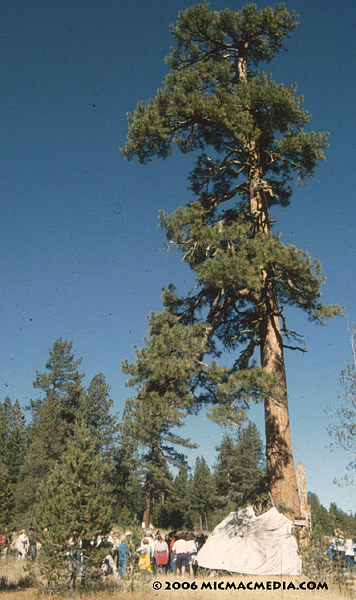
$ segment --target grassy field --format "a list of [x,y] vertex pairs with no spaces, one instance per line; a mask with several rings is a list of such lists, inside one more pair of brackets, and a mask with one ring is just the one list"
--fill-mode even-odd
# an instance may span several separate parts
[[[69,597],[75,600],[113,600],[114,598],[130,600],[164,600],[168,599],[203,600],[232,600],[237,598],[241,600],[295,600],[307,598],[309,600],[344,600],[355,596],[355,590],[350,591],[345,590],[341,591],[336,587],[327,583],[328,589],[311,589],[318,585],[319,581],[311,582],[307,577],[271,577],[263,576],[259,577],[237,575],[233,577],[197,577],[194,581],[190,578],[182,579],[169,576],[154,576],[152,580],[145,582],[135,581],[133,591],[130,583],[118,581],[108,578],[109,591],[100,591],[80,590],[66,594],[62,594],[62,598]],[[0,581],[7,582],[6,588],[2,587],[0,594],[1,600],[48,600],[55,597],[42,592],[36,587],[22,589],[28,582],[28,571],[22,561],[8,560],[5,564],[2,560],[0,567]],[[260,589],[263,583],[264,589]]]

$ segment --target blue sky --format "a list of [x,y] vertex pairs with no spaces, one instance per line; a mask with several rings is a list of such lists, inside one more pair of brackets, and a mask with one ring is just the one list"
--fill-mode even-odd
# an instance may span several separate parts
[[[191,275],[178,254],[161,252],[165,241],[164,232],[156,228],[159,208],[171,211],[191,198],[186,183],[192,157],[175,154],[169,161],[155,161],[145,167],[124,160],[118,148],[124,144],[127,132],[126,111],[133,111],[139,99],[153,98],[168,69],[163,60],[173,42],[168,26],[192,3],[182,0],[156,0],[153,4],[135,0],[32,0],[4,0],[2,4],[2,124],[0,273],[2,329],[0,357],[0,398],[18,399],[24,407],[35,394],[32,385],[37,370],[43,370],[50,349],[57,337],[73,340],[77,358],[81,356],[86,385],[99,370],[106,376],[116,408],[121,412],[129,392],[119,365],[124,357],[133,358],[133,344],[141,345],[148,312],[161,309],[160,291],[172,280],[183,293],[191,287]],[[285,243],[292,243],[320,259],[327,281],[323,289],[323,302],[343,304],[346,318],[333,320],[323,328],[310,323],[300,312],[290,311],[290,327],[304,335],[308,353],[288,352],[286,360],[292,434],[295,462],[302,461],[307,473],[307,485],[327,508],[333,500],[344,510],[356,512],[354,490],[335,487],[333,477],[342,476],[348,455],[327,450],[325,406],[339,406],[339,374],[351,358],[348,330],[356,321],[355,246],[356,211],[354,185],[355,161],[355,4],[353,0],[296,0],[285,4],[299,13],[301,24],[287,42],[287,49],[269,67],[274,79],[288,85],[295,81],[312,117],[310,129],[330,132],[330,149],[309,186],[295,189],[290,208],[276,211],[277,226]],[[201,415],[188,423],[186,430],[200,446],[190,459],[202,453],[213,465],[216,447],[222,431]],[[212,1],[212,9],[241,9],[243,2]],[[251,415],[263,432],[263,406],[253,408]],[[271,3],[262,1],[259,8]]]

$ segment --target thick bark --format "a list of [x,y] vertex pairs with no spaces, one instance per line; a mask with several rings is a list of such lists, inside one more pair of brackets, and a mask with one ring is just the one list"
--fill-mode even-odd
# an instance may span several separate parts
[[272,498],[276,508],[280,507],[291,520],[300,515],[300,506],[292,447],[289,417],[286,380],[283,349],[283,343],[278,312],[278,306],[273,283],[271,279],[267,279],[263,301],[260,330],[261,344],[261,362],[264,373],[274,373],[277,377],[277,383],[275,397],[265,395],[265,423],[267,470]]
[[149,477],[149,476],[146,477],[145,494],[145,506],[143,518],[143,522],[145,526],[146,529],[148,529],[150,524],[151,508],[152,498],[153,488],[152,483]]
[[[259,301],[261,367],[265,373],[274,373],[277,378],[276,392],[273,397],[265,395],[265,421],[267,472],[272,499],[276,507],[280,507],[291,520],[300,515],[300,506],[292,448],[288,406],[287,391],[283,347],[283,340],[280,323],[278,302],[273,272],[268,270],[265,265],[261,265],[261,272],[264,282]],[[255,218],[254,232],[270,235],[270,224],[267,201],[260,182],[263,178],[260,158],[255,142],[251,141],[248,147],[252,165],[249,175],[250,203],[251,212]]]

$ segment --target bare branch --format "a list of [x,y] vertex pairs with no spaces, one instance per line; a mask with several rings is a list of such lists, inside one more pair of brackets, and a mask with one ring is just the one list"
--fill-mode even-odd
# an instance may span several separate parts
[[307,353],[307,350],[304,348],[297,347],[293,347],[288,345],[283,344],[283,348],[284,348],[292,350],[297,350],[303,353]]

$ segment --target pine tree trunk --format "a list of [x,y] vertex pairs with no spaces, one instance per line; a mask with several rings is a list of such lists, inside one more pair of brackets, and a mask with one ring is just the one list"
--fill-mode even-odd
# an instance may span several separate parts
[[[265,421],[266,443],[267,473],[273,502],[276,507],[280,507],[291,520],[300,515],[300,506],[292,448],[288,407],[287,391],[283,347],[283,340],[280,322],[278,301],[272,268],[269,273],[265,265],[261,265],[261,271],[264,283],[260,296],[259,303],[261,365],[264,373],[272,373],[277,376],[276,397],[265,396]],[[263,175],[259,153],[255,142],[251,141],[248,148],[252,161],[249,177],[250,203],[251,212],[255,219],[254,232],[270,236],[270,221],[268,211],[268,205],[264,191],[261,187]]]
[[264,373],[274,373],[278,378],[276,390],[278,399],[265,395],[265,422],[267,470],[271,493],[274,504],[277,508],[281,507],[284,513],[292,520],[300,515],[300,507],[295,468],[293,457],[289,417],[286,380],[283,349],[283,343],[278,312],[278,306],[273,281],[267,278],[265,296],[262,308],[262,320],[260,328],[261,344],[261,362]]
[[200,526],[200,531],[203,531],[203,521],[202,516],[203,515],[199,514]]
[[146,479],[145,492],[145,506],[143,518],[143,522],[145,526],[146,529],[148,529],[150,524],[151,511],[152,493],[152,483],[149,477],[147,475]]

